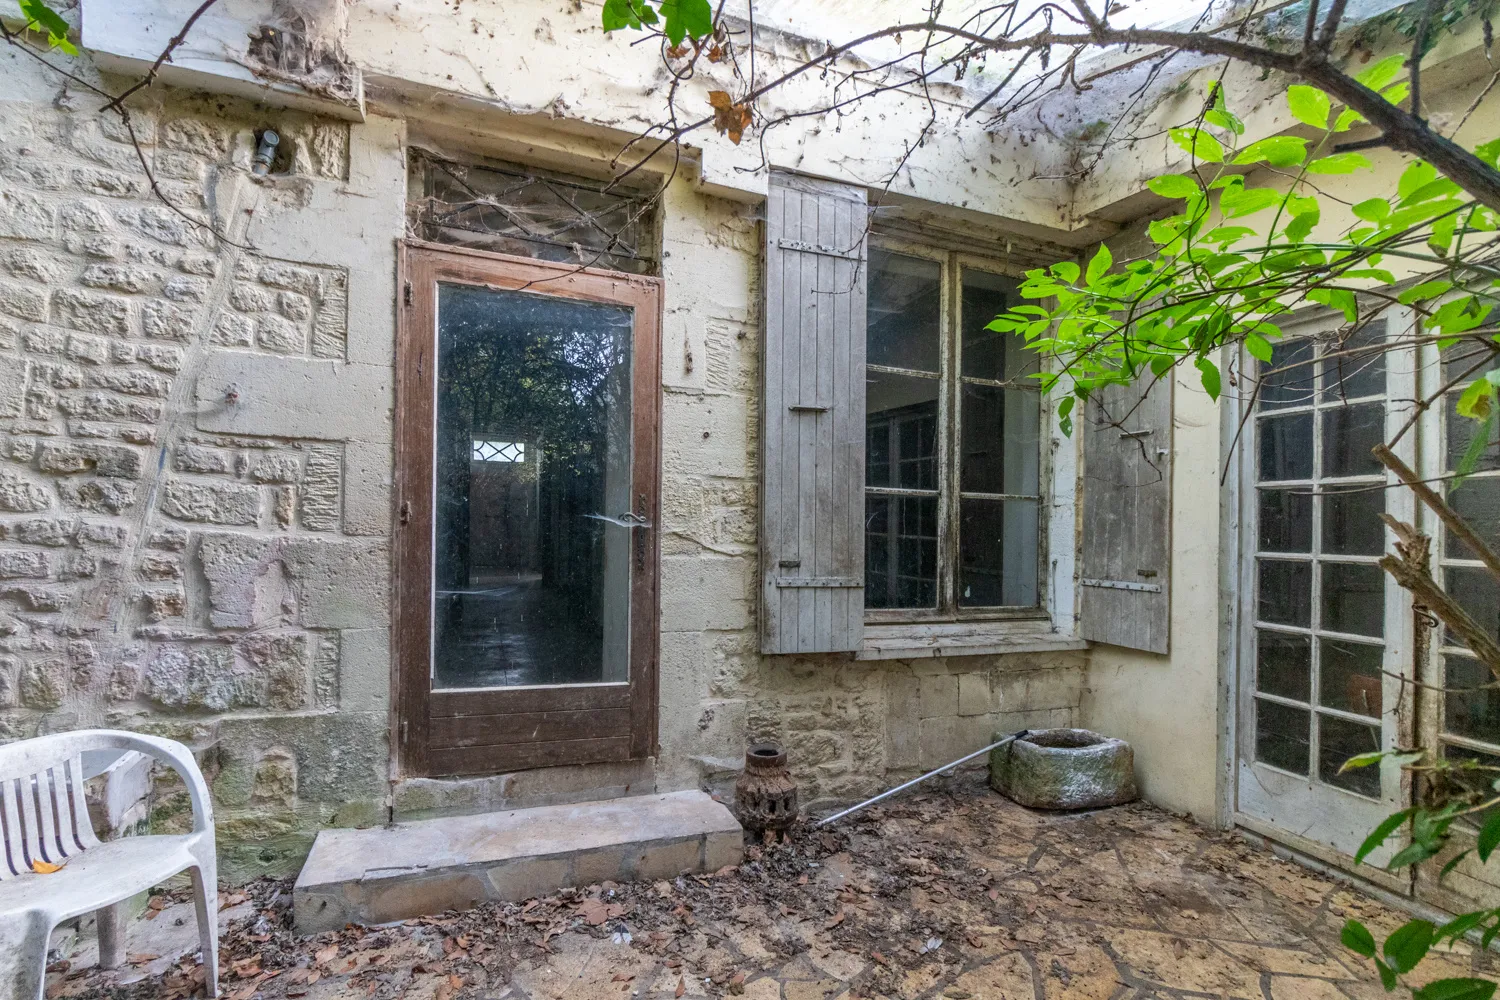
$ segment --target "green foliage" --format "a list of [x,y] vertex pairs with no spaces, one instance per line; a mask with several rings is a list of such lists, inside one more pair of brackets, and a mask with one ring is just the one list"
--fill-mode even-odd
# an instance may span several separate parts
[[[1359,201],[1348,209],[1354,220],[1338,232],[1325,232],[1321,177],[1365,171],[1371,164],[1361,153],[1333,151],[1336,135],[1364,121],[1356,112],[1337,108],[1326,93],[1303,84],[1287,88],[1288,109],[1298,121],[1321,132],[1317,137],[1273,136],[1239,146],[1243,125],[1225,108],[1222,87],[1215,83],[1198,123],[1170,130],[1169,139],[1192,157],[1191,172],[1157,176],[1146,185],[1155,195],[1177,203],[1177,212],[1148,224],[1154,251],[1121,261],[1103,246],[1083,266],[1066,261],[1028,272],[1019,292],[1025,301],[991,323],[989,328],[1017,334],[1056,362],[1037,377],[1045,390],[1065,390],[1062,429],[1071,434],[1075,403],[1105,385],[1129,383],[1148,373],[1160,377],[1182,362],[1196,367],[1205,393],[1217,400],[1227,380],[1217,361],[1224,348],[1241,346],[1256,363],[1273,363],[1287,316],[1311,303],[1342,318],[1341,337],[1347,338],[1397,305],[1414,313],[1418,334],[1445,351],[1458,343],[1499,352],[1500,269],[1492,262],[1500,218],[1427,163],[1414,160],[1402,171],[1393,192]],[[1383,765],[1422,771],[1429,793],[1422,803],[1391,815],[1368,836],[1354,856],[1361,863],[1390,843],[1389,870],[1431,862],[1449,848],[1455,824],[1479,823],[1476,842],[1468,851],[1448,852],[1443,875],[1471,855],[1484,864],[1500,849],[1500,769],[1396,749],[1356,756],[1343,770]],[[1484,943],[1500,934],[1500,909],[1462,915],[1442,927],[1413,919],[1380,942],[1355,919],[1343,928],[1343,944],[1372,963],[1389,991],[1436,946],[1473,933]],[[1457,414],[1473,421],[1474,433],[1455,482],[1476,466],[1500,416],[1500,369],[1474,375],[1457,399]],[[1497,984],[1475,979],[1446,979],[1414,991],[1418,1000],[1490,1000]],[[1396,80],[1406,58],[1400,53],[1366,67],[1358,79],[1394,103],[1407,98],[1406,84]],[[1291,182],[1257,183],[1237,169],[1249,166],[1277,172]],[[1500,139],[1475,150],[1492,167],[1500,158]],[[1422,275],[1421,280],[1401,288],[1391,266]]]
[[78,50],[68,38],[71,29],[68,22],[41,0],[18,0],[21,12],[27,19],[27,28],[46,35],[50,46],[73,56],[78,55]]
[[699,41],[713,33],[713,12],[709,0],[606,0],[602,14],[602,26],[605,31],[627,28],[640,29],[661,24],[660,31],[673,46],[680,46],[688,38]]

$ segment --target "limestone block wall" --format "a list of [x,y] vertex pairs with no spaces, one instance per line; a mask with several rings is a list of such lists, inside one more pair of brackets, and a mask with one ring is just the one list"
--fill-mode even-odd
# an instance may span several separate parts
[[[664,295],[660,754],[654,760],[449,781],[393,775],[389,742],[393,345],[406,182],[404,122],[375,115],[357,126],[156,87],[133,115],[143,154],[175,211],[154,197],[126,132],[30,63],[0,49],[0,734],[0,741],[84,726],[122,727],[174,737],[195,748],[214,790],[226,878],[296,870],[318,828],[416,816],[699,787],[728,791],[748,741],[785,742],[808,803],[857,797],[983,746],[994,730],[1076,722],[1085,672],[1081,652],[858,663],[844,657],[764,658],[757,651],[761,241],[756,205],[708,195],[686,169],[670,185],[661,212]],[[270,125],[282,133],[286,171],[259,180],[247,173],[257,131]],[[183,821],[186,801],[162,784],[152,802],[156,829]],[[556,146],[585,145],[559,129]]]
[[[365,125],[351,150],[351,127],[213,98],[171,94],[132,113],[142,151],[173,211],[156,198],[121,121],[6,54],[0,108],[0,740],[93,725],[169,735],[194,747],[214,788],[226,875],[295,868],[317,827],[383,819],[387,771],[387,605],[388,458],[390,417],[389,374],[360,363],[373,354],[390,366],[393,268],[378,274],[380,305],[372,323],[367,302],[351,310],[351,296],[369,292],[368,262],[390,261],[400,217],[399,148],[385,230],[346,214],[370,248],[361,256],[334,241],[311,253],[305,242],[323,201],[383,183]],[[266,419],[276,388],[359,411],[359,433],[312,416],[291,427]],[[256,130],[274,124],[290,154],[290,172],[257,184],[247,174]],[[152,806],[157,830],[184,820],[187,803],[169,786],[157,785]],[[333,380],[364,388],[363,399],[327,398]],[[210,221],[238,247],[214,240],[203,224]]]

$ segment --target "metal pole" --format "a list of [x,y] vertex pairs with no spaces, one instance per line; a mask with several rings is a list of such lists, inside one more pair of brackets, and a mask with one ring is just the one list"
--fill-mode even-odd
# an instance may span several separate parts
[[1029,734],[1029,730],[1021,730],[977,751],[877,795],[858,804],[815,823],[815,827],[826,826],[876,803],[914,786],[938,774],[947,771],[1025,736]]

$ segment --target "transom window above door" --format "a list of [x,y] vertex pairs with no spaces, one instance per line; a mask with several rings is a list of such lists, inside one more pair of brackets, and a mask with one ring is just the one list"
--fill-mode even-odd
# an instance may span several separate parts
[[983,616],[1039,608],[1040,419],[1039,360],[1018,335],[990,331],[986,326],[1015,301],[1015,282],[977,257],[882,242],[869,250],[866,342],[865,608],[871,620],[892,621]]

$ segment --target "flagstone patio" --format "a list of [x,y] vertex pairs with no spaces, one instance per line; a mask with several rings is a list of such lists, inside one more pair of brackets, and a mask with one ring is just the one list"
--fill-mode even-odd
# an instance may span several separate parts
[[[591,885],[522,904],[500,904],[379,928],[353,928],[300,939],[291,930],[289,886],[268,881],[223,897],[223,990],[233,1000],[404,998],[411,1000],[657,998],[735,995],[758,1000],[827,1000],[862,997],[1009,1000],[1144,1000],[1148,998],[1227,997],[1266,1000],[1369,1000],[1386,995],[1368,963],[1342,948],[1338,936],[1345,919],[1359,917],[1380,937],[1410,917],[1356,890],[1284,860],[1263,848],[1141,804],[1086,814],[1041,814],[1024,809],[985,789],[976,776],[963,774],[944,787],[869,810],[831,832],[802,831],[791,845],[750,849],[745,864],[715,874],[653,883]],[[176,902],[131,928],[132,965],[113,973],[93,970],[87,933],[77,953],[57,955],[48,995],[122,998],[187,996],[200,989],[190,955],[150,947],[177,932],[180,950],[191,947],[191,904]],[[1497,975],[1495,956],[1461,946],[1427,959],[1413,983],[1455,975]]]

